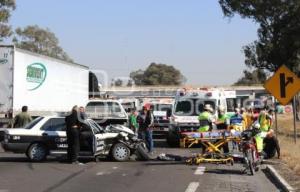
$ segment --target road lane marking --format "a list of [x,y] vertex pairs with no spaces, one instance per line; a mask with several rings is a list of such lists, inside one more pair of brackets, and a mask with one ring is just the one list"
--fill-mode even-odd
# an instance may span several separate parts
[[195,192],[197,189],[199,185],[199,182],[191,182],[188,186],[186,190],[184,191],[187,192]]
[[104,175],[104,172],[99,172],[95,175],[99,176]]
[[112,167],[114,170],[119,168],[117,167]]
[[197,168],[194,173],[196,175],[203,175],[205,171],[205,167],[197,167]]

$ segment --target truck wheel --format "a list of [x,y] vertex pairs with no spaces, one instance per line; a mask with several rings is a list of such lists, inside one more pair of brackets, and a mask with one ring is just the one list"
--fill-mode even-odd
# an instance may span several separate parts
[[31,145],[30,146],[27,151],[27,154],[26,154],[28,158],[32,161],[37,162],[45,160],[47,156],[47,150],[46,146],[40,143],[35,143]]
[[122,143],[118,143],[113,146],[111,155],[113,159],[113,160],[121,162],[122,161],[127,161],[129,159],[130,155],[130,151],[128,147]]
[[150,158],[146,151],[147,151],[147,149],[145,143],[140,143],[142,144],[139,144],[136,150],[136,151],[137,160],[143,161],[147,161],[151,159]]

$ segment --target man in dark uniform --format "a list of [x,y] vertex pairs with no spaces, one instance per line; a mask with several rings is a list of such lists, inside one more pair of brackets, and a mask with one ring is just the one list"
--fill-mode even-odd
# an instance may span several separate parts
[[76,106],[75,105],[72,109],[71,114],[69,115],[65,118],[66,126],[67,130],[66,128],[68,147],[68,159],[70,163],[75,164],[80,164],[82,163],[78,162],[78,155],[80,147],[79,137],[80,135],[80,125],[78,117],[78,107]]

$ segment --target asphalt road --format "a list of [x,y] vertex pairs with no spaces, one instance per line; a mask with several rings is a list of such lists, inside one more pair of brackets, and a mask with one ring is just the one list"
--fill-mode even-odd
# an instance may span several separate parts
[[[134,160],[127,162],[111,162],[107,161],[95,162],[85,158],[86,165],[73,165],[64,163],[52,158],[43,163],[31,163],[22,155],[18,155],[0,152],[0,192],[12,192],[16,191],[29,192],[41,191],[50,192],[54,191],[63,192],[71,191],[73,192],[92,191],[115,192],[125,191],[132,192],[196,192],[214,191],[231,192],[257,192],[261,191],[266,192],[280,191],[269,179],[264,171],[260,171],[254,176],[247,175],[242,173],[243,168],[241,164],[229,165],[224,165],[202,164],[199,166],[191,166],[175,162],[150,161],[144,162],[138,162]],[[160,147],[162,148],[156,148],[155,156],[161,153],[168,153],[182,155],[190,155],[198,149],[173,149]]]

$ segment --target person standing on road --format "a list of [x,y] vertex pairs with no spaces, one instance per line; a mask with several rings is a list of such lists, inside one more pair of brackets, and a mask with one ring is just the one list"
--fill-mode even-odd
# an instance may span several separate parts
[[261,133],[255,136],[256,143],[258,152],[261,153],[263,150],[263,141],[265,137],[270,129],[271,125],[271,120],[266,111],[267,110],[262,110],[259,115],[257,120],[260,126]]
[[80,119],[78,120],[83,121],[87,119],[87,114],[85,112],[85,108],[82,106],[80,106],[79,109],[79,115]]
[[211,106],[212,105],[206,104],[204,107],[204,111],[201,113],[200,113],[198,118],[200,126],[198,130],[200,132],[204,132],[212,130],[213,116],[212,114],[213,110]]
[[154,144],[153,139],[153,128],[154,124],[153,105],[151,105],[148,109],[147,115],[146,116],[146,120],[147,128],[145,134],[146,144],[147,142],[148,147],[148,151],[149,153],[153,153]]
[[[201,113],[200,113],[198,118],[200,126],[198,130],[200,132],[206,132],[212,130],[213,117],[212,112],[213,114],[213,110],[211,106],[212,105],[206,104],[204,107],[204,111]],[[206,148],[204,144],[201,144],[202,148],[202,154],[204,154],[206,150]]]
[[78,162],[78,155],[80,148],[79,138],[80,136],[80,125],[78,111],[78,107],[75,105],[72,109],[71,114],[67,116],[66,116],[65,120],[66,124],[66,128],[68,147],[68,159],[70,163],[75,164],[80,164],[82,163]]
[[[225,108],[223,106],[219,106],[218,111],[218,117],[216,122],[215,123],[217,127],[218,130],[227,130],[229,125],[229,120],[225,113]],[[229,153],[229,148],[228,143],[226,143],[221,147],[223,148],[223,152],[225,153]]]
[[144,104],[143,109],[140,113],[137,119],[139,124],[138,135],[139,138],[144,140],[146,143],[148,150],[149,153],[152,153],[153,151],[154,146],[153,141],[152,132],[153,120],[154,122],[153,116],[150,110],[150,106],[149,105],[145,105]]
[[254,120],[252,107],[248,107],[247,109],[246,107],[246,125],[245,129],[249,129],[253,123],[253,119]]
[[136,134],[138,134],[138,130],[139,126],[137,121],[137,117],[138,115],[136,109],[131,109],[131,112],[129,116],[129,128]]
[[32,121],[32,119],[30,115],[28,113],[28,108],[27,106],[23,106],[21,110],[23,111],[15,116],[17,117],[14,118],[14,122],[13,127],[18,128],[22,128],[26,126],[26,125]]
[[242,131],[246,128],[242,127],[244,126],[244,119],[240,113],[240,109],[239,108],[235,108],[235,113],[232,117],[231,115],[230,121],[230,125],[234,130],[238,131]]

